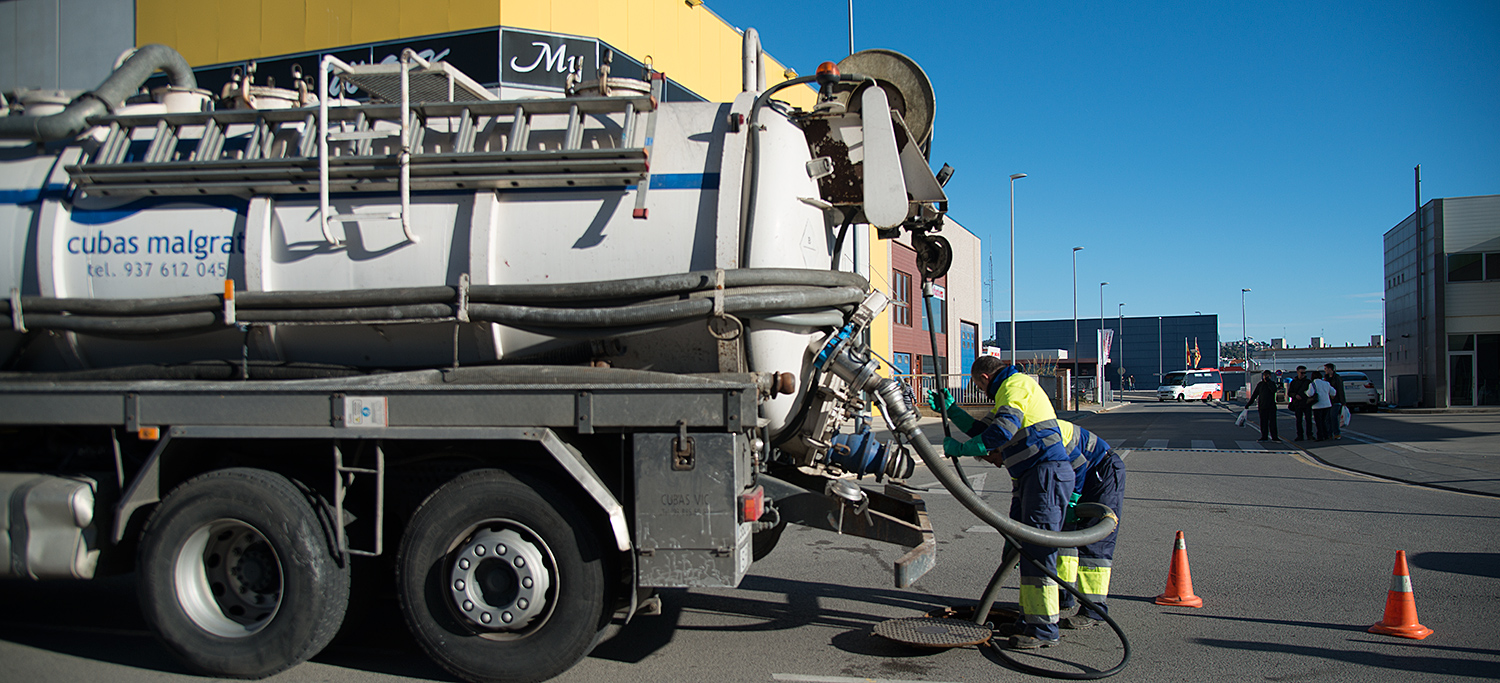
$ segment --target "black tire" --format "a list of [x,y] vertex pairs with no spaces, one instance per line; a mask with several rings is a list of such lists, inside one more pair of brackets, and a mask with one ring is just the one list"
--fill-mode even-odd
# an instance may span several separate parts
[[1185,399],[1185,394],[1179,393],[1176,396],[1177,403],[1178,402],[1183,402]]
[[[609,619],[604,561],[595,531],[581,513],[561,494],[539,481],[523,480],[500,470],[478,470],[462,474],[436,491],[419,508],[406,528],[397,558],[397,585],[403,616],[419,644],[435,662],[458,677],[478,683],[543,681],[570,669],[592,649]],[[515,559],[534,558],[523,567],[513,566]]]
[[758,562],[771,553],[778,544],[781,537],[787,526],[787,522],[783,520],[774,526],[759,532],[752,534],[752,562]]
[[190,669],[207,675],[236,678],[264,678],[298,664],[320,652],[338,632],[348,606],[349,568],[332,554],[326,504],[313,492],[278,474],[248,467],[214,471],[194,478],[175,488],[153,512],[143,529],[139,551],[138,594],[144,616],[166,647]]

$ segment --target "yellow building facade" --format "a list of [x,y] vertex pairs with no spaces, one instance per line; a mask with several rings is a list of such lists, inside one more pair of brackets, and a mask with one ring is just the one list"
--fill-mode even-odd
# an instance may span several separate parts
[[[194,67],[497,26],[596,38],[653,67],[709,101],[730,101],[741,89],[742,34],[702,4],[670,0],[136,0],[136,43],[162,43],[176,48]],[[765,70],[768,84],[796,75],[768,55]],[[801,87],[785,94],[794,105],[811,106],[814,93]]]

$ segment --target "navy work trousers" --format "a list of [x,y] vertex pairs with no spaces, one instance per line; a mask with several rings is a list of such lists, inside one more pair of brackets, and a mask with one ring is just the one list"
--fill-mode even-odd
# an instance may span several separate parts
[[[1086,473],[1083,487],[1080,493],[1080,503],[1094,502],[1102,504],[1113,510],[1118,518],[1123,518],[1123,492],[1126,475],[1126,469],[1123,462],[1115,452],[1111,451],[1107,456]],[[1106,570],[1104,576],[1109,576],[1119,530],[1118,522],[1115,531],[1100,541],[1077,548],[1080,568],[1093,567]],[[1098,611],[1081,609],[1079,614],[1097,619],[1102,617],[1098,612],[1107,612],[1107,594],[1093,594],[1085,587],[1084,592],[1099,607]],[[1072,594],[1063,589],[1060,599],[1060,607],[1065,610],[1077,602]],[[1078,527],[1078,523],[1066,523],[1063,531],[1071,531]]]
[[[1074,472],[1069,462],[1048,461],[1039,463],[1021,474],[1013,483],[1011,518],[1030,526],[1051,531],[1062,530],[1068,500],[1074,489]],[[1024,634],[1045,640],[1060,639],[1058,589],[1054,581],[1023,558],[1020,563],[1022,622]],[[1022,549],[1050,572],[1056,573],[1057,548],[1022,543]]]

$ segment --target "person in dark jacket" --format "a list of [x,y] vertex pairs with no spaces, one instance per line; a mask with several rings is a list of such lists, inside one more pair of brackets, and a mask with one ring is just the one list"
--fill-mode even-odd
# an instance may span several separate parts
[[1316,432],[1313,419],[1313,407],[1314,398],[1311,394],[1312,380],[1307,374],[1306,367],[1299,365],[1296,370],[1296,377],[1292,379],[1288,387],[1289,407],[1293,414],[1296,427],[1296,440],[1300,440],[1316,438]]
[[1252,403],[1256,405],[1260,420],[1261,437],[1258,441],[1266,441],[1279,440],[1279,435],[1277,430],[1276,415],[1277,406],[1276,401],[1277,385],[1270,371],[1263,371],[1261,379],[1254,389],[1247,403],[1247,409]]
[[1335,364],[1327,362],[1324,366],[1323,378],[1331,384],[1335,393],[1332,399],[1333,404],[1330,410],[1329,428],[1333,439],[1341,439],[1341,420],[1343,409],[1346,399],[1345,388],[1341,377],[1337,374]]

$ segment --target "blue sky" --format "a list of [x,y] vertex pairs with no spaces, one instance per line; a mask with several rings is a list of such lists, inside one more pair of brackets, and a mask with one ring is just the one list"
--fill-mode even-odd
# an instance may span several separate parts
[[[1009,320],[1009,174],[1030,174],[1016,183],[1017,317],[1022,320],[1072,317],[1071,248],[1078,245],[1078,310],[1082,317],[1099,316],[1099,283],[1105,280],[1104,315],[1145,316],[1218,313],[1222,340],[1241,338],[1241,287],[1250,338],[1285,337],[1297,347],[1320,335],[1332,344],[1364,344],[1381,331],[1384,233],[1414,210],[1413,166],[1422,164],[1422,199],[1500,193],[1500,2],[982,2],[855,0],[855,48],[891,48],[915,58],[933,81],[938,100],[933,164],[951,163],[958,171],[947,187],[951,215],[981,237],[994,266],[992,319]],[[849,52],[848,3],[843,0],[724,0],[707,6],[737,28],[756,27],[769,54],[803,74]]]

